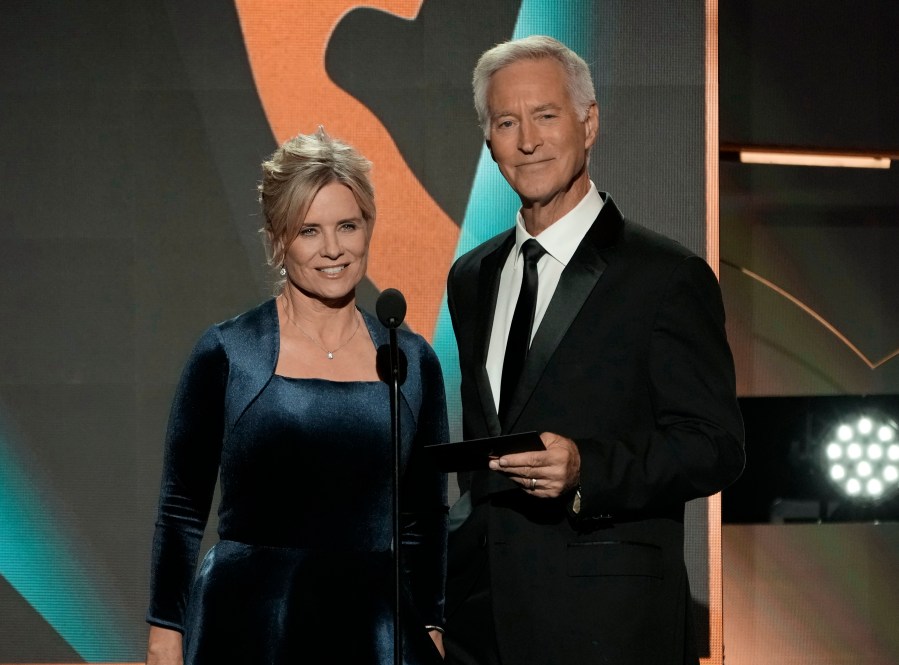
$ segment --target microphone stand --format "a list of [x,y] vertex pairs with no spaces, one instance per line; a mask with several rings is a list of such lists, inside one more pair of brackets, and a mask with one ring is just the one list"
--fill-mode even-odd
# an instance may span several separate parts
[[403,294],[395,289],[386,289],[381,293],[376,304],[377,317],[383,325],[389,329],[389,357],[391,428],[391,437],[393,445],[392,516],[394,579],[394,665],[402,665],[403,661],[402,647],[401,596],[401,567],[400,489],[401,443],[400,420],[400,362],[396,328],[403,323],[406,312],[406,303]]
[[400,611],[401,603],[401,567],[400,545],[401,533],[400,526],[399,489],[401,446],[399,408],[399,353],[397,341],[397,332],[395,327],[389,327],[389,333],[391,382],[390,387],[391,433],[393,445],[392,516],[394,575],[394,665],[402,665],[402,641]]

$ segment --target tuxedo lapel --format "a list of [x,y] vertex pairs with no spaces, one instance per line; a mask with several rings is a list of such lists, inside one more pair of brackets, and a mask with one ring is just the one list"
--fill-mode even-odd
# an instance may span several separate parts
[[605,194],[605,203],[596,219],[563,272],[546,312],[533,338],[518,386],[513,396],[509,412],[507,431],[511,431],[532,394],[549,361],[599,280],[607,264],[603,250],[617,240],[623,225],[623,218],[611,199]]
[[474,338],[476,346],[473,357],[475,361],[476,382],[482,409],[490,436],[500,435],[502,429],[496,409],[496,403],[486,369],[486,362],[498,293],[501,271],[505,261],[514,244],[514,228],[494,251],[487,255],[481,262],[478,281],[478,297],[477,330]]

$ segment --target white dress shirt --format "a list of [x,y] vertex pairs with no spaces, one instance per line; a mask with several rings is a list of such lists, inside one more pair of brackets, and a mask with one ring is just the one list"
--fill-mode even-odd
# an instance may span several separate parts
[[597,216],[604,203],[591,180],[590,190],[574,208],[535,237],[526,232],[521,212],[517,214],[514,245],[507,258],[501,272],[498,294],[486,362],[486,367],[497,411],[499,402],[502,370],[508,334],[520,291],[523,274],[523,263],[520,259],[520,248],[529,238],[535,238],[546,251],[538,263],[538,290],[531,340],[538,329],[559,282],[562,273]]

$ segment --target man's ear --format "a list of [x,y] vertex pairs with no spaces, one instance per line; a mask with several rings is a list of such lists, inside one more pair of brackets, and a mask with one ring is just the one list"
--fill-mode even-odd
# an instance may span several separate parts
[[598,104],[594,101],[589,106],[584,120],[585,126],[585,149],[588,150],[593,146],[598,136],[598,128],[599,124],[598,117]]

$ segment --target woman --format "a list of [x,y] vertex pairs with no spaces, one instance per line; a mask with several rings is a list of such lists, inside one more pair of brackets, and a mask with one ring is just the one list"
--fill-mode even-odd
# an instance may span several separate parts
[[[286,141],[264,165],[260,196],[271,259],[282,277],[277,296],[247,313],[207,329],[192,353],[176,393],[167,438],[159,513],[153,547],[148,665],[186,663],[393,663],[393,613],[391,488],[393,463],[388,385],[378,377],[377,348],[387,343],[388,331],[374,318],[356,307],[355,288],[363,278],[376,214],[367,160],[347,145],[319,131]],[[409,364],[401,398],[402,619],[405,663],[440,662],[446,531],[446,480],[421,452],[422,444],[447,440],[445,394],[435,353],[420,336],[400,330],[399,345]],[[192,578],[218,472],[220,477],[219,539]]]

